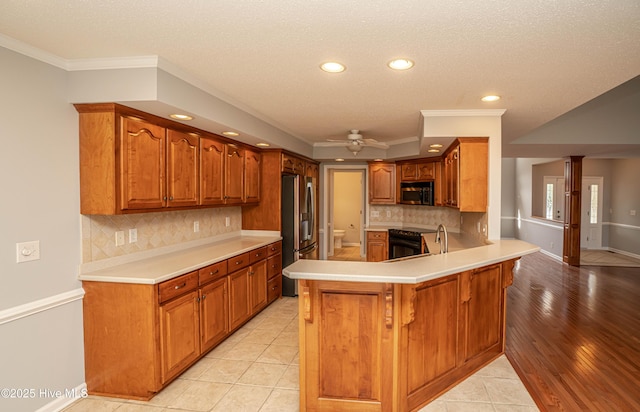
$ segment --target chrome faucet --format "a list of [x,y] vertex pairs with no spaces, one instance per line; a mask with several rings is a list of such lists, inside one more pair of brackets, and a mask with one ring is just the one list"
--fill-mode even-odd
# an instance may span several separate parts
[[[440,224],[437,229],[436,232],[435,242],[440,244],[440,253],[448,253],[448,233],[446,227],[442,224]],[[444,234],[444,241],[442,241],[440,234],[441,230]]]

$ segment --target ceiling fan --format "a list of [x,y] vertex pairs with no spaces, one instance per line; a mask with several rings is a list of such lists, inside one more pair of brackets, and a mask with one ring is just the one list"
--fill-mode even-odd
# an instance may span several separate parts
[[355,155],[356,155],[361,151],[363,147],[368,146],[383,149],[388,149],[389,145],[385,143],[369,138],[363,138],[362,133],[361,135],[357,129],[352,129],[345,140],[327,139],[327,143],[320,143],[319,145],[328,147],[335,146],[344,146]]

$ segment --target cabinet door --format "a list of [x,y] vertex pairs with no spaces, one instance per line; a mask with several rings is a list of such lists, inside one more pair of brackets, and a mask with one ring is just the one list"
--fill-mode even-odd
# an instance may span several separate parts
[[467,287],[469,292],[466,297],[468,298],[463,307],[463,312],[465,316],[465,329],[464,360],[467,361],[480,354],[494,347],[497,352],[501,351],[503,308],[501,268],[500,264],[481,268],[468,272],[463,272],[463,288]]
[[200,290],[200,319],[201,351],[204,353],[221,341],[227,336],[229,330],[228,325],[228,301],[227,286],[228,278],[225,277],[207,285]]
[[200,171],[201,175],[200,182],[200,204],[205,205],[223,204],[225,200],[224,198],[225,162],[225,145],[220,141],[207,137],[202,137],[200,140],[200,164],[201,166]]
[[244,151],[233,144],[227,144],[225,147],[226,158],[225,173],[225,185],[224,189],[225,193],[225,202],[228,204],[238,204],[243,202],[244,190]]
[[260,153],[248,150],[245,150],[245,203],[258,203],[260,200],[260,169],[261,157]]
[[316,179],[319,178],[319,169],[318,164],[309,162],[307,162],[306,165],[306,169],[305,176],[310,177],[315,177]]
[[416,165],[417,167],[417,180],[431,180],[435,178],[434,169],[434,162],[428,162],[426,163],[420,163]]
[[156,125],[136,119],[121,117],[121,209],[138,209],[159,208],[165,206],[165,129]]
[[199,137],[169,129],[167,133],[167,206],[174,207],[194,206],[198,204],[199,178]]
[[403,164],[400,166],[401,170],[401,180],[404,181],[415,181],[418,177],[417,165],[414,163],[411,163],[407,164]]
[[395,204],[395,164],[375,163],[369,165],[369,177],[370,181],[369,186],[369,202],[373,204]]
[[393,405],[393,379],[394,329],[388,326],[388,295],[383,284],[317,281],[307,283],[301,281],[301,297],[308,312],[300,326],[300,368],[305,385],[301,386],[301,410],[326,411],[387,411],[396,410]]
[[249,269],[249,283],[250,289],[249,289],[251,312],[253,314],[261,310],[267,303],[267,260],[262,260],[251,265]]
[[387,233],[383,232],[367,232],[367,261],[373,262],[377,262],[385,260],[388,260],[388,248]]
[[229,275],[229,329],[233,330],[239,326],[250,317],[251,313],[249,294],[249,268],[245,268],[237,271]]
[[162,383],[166,382],[189,366],[200,354],[200,337],[198,309],[198,294],[196,290],[183,296],[170,301],[160,306],[160,330]]

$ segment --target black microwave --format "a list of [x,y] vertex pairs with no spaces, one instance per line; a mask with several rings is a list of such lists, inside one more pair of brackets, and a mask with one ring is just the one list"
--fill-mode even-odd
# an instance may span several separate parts
[[434,184],[433,180],[428,182],[401,182],[400,195],[400,203],[405,204],[423,205],[432,206],[434,205]]

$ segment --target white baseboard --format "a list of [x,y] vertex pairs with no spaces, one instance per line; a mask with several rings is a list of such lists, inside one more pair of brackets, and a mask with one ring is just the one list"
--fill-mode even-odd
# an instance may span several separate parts
[[88,396],[86,382],[74,388],[63,391],[62,396],[57,397],[47,404],[35,411],[38,412],[58,412],[62,410],[70,405],[74,402],[80,399]]
[[635,254],[630,252],[609,247],[604,249],[606,249],[606,250],[624,255],[632,258],[639,259],[640,259],[640,255],[639,254]]
[[562,262],[563,261],[561,256],[556,255],[550,252],[543,249],[540,249],[540,252],[560,262]]

